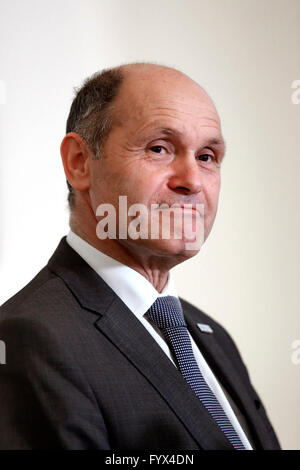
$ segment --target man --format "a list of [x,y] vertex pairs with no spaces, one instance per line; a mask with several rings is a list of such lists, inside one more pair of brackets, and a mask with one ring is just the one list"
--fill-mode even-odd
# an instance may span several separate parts
[[[171,68],[148,64],[131,64],[99,73],[87,80],[74,99],[67,124],[67,133],[61,145],[61,153],[69,190],[71,232],[63,238],[47,266],[21,291],[2,307],[0,318],[0,337],[6,343],[7,355],[6,364],[1,366],[0,393],[2,406],[0,444],[3,449],[61,448],[68,449],[186,450],[197,449],[279,449],[279,444],[260,400],[249,380],[248,373],[232,340],[222,327],[202,312],[177,296],[170,269],[199,252],[199,246],[186,244],[201,233],[198,222],[202,221],[203,240],[209,235],[216,215],[220,184],[220,169],[225,150],[220,121],[214,105],[204,90],[186,75]],[[162,235],[164,228],[161,207],[173,207],[174,229],[167,238]],[[147,236],[129,236],[129,225],[142,226]],[[140,207],[140,217],[134,218],[135,212],[125,211],[121,197],[126,197],[126,208]],[[112,224],[108,223],[105,232],[101,223],[113,207]],[[151,236],[150,221],[159,223],[159,236]],[[188,235],[178,223],[187,221]],[[181,237],[174,236],[179,225]],[[149,215],[154,206],[154,216]]]

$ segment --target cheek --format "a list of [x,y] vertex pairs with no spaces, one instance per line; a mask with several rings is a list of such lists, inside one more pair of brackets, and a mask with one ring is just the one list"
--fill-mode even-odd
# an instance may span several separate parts
[[135,178],[130,181],[128,181],[127,188],[128,201],[135,203],[141,203],[147,206],[152,202],[156,202],[156,182],[147,175],[142,175],[140,174],[135,176]]
[[124,195],[128,195],[128,202],[137,203],[143,203],[147,205],[152,200],[156,201],[155,195],[160,191],[161,185],[158,183],[161,179],[159,173],[150,168],[145,162],[135,162],[135,164],[127,166],[126,170],[123,174],[121,179],[117,176],[119,183],[119,190],[124,190]]
[[214,221],[217,212],[219,196],[220,188],[220,178],[216,176],[216,177],[212,178],[210,182],[206,187],[205,193],[206,205],[206,218],[205,218],[207,226],[211,227]]
[[216,175],[211,175],[211,176],[206,186],[206,191],[207,199],[211,204],[215,204],[218,199],[220,190],[220,175],[218,174],[214,174]]

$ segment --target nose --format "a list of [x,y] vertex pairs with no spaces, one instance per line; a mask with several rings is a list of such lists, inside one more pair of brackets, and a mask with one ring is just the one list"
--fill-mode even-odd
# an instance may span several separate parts
[[200,192],[202,188],[202,177],[200,169],[198,164],[193,155],[188,155],[173,161],[172,167],[172,173],[169,178],[168,183],[168,188],[177,193],[187,195],[196,194]]

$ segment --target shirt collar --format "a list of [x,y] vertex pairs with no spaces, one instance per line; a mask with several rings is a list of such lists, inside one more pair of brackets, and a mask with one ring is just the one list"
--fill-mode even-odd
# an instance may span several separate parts
[[173,278],[169,270],[168,280],[166,285],[160,294],[149,281],[142,275],[133,269],[123,264],[100,251],[88,243],[72,231],[67,234],[67,242],[96,272],[109,286],[127,306],[131,311],[137,315],[144,315],[154,302],[160,296],[165,296],[169,295],[177,297],[177,294]]

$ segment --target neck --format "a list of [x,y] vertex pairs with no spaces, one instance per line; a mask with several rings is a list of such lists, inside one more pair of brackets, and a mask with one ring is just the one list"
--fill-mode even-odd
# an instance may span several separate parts
[[97,220],[95,219],[91,225],[91,220],[81,221],[71,213],[70,222],[70,227],[72,231],[83,239],[88,243],[100,251],[123,264],[135,270],[145,277],[154,287],[160,293],[162,292],[167,283],[168,279],[169,271],[174,265],[171,260],[161,254],[155,255],[142,245],[138,245],[135,240],[130,246],[128,240],[108,239],[102,240],[97,237],[96,230]]

